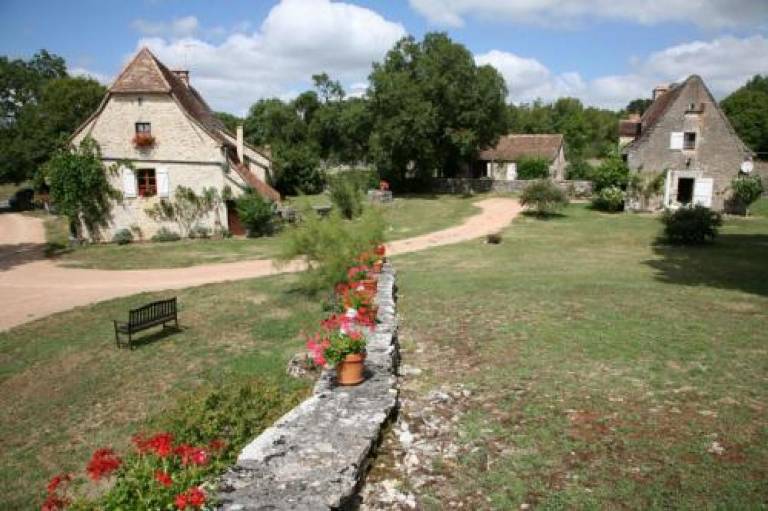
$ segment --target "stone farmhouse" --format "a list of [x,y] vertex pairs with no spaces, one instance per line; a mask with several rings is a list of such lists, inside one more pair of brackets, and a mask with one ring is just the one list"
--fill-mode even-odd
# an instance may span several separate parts
[[[631,171],[641,173],[665,174],[664,194],[656,198],[651,208],[665,207],[673,209],[684,205],[699,204],[719,210],[725,209],[728,204],[730,183],[740,172],[745,161],[751,161],[753,154],[737,135],[726,116],[700,77],[694,74],[681,83],[656,87],[653,92],[653,102],[641,117],[635,116],[621,122],[619,128],[621,152]],[[629,209],[639,209],[639,204],[629,203]]]
[[565,148],[563,134],[509,134],[501,137],[495,146],[481,151],[472,169],[472,177],[479,178],[487,178],[504,181],[513,181],[517,179],[517,163],[522,158],[542,158],[549,161],[550,177],[557,181],[563,181],[565,177],[565,170],[567,163],[565,156]]
[[[229,133],[190,82],[189,71],[171,71],[144,47],[123,69],[109,88],[99,107],[72,136],[71,143],[76,146],[86,137],[91,137],[99,144],[105,166],[124,161],[130,162],[132,167],[121,166],[117,175],[110,176],[111,184],[122,193],[123,199],[115,203],[107,227],[98,233],[88,233],[92,239],[108,240],[120,229],[138,230],[143,238],[149,238],[163,226],[178,232],[176,224],[153,220],[145,211],[159,201],[171,200],[178,186],[187,187],[198,193],[207,188],[214,188],[220,195],[236,197],[249,187],[273,200],[280,200],[279,194],[268,185],[272,164],[268,156],[244,142],[242,127],[238,127],[236,134]],[[223,201],[198,224],[213,231],[227,228],[234,234],[244,233],[232,201]]]

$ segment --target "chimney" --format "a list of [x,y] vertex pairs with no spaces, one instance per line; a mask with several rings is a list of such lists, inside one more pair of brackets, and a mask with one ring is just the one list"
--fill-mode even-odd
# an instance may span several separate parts
[[244,163],[244,144],[243,129],[243,125],[238,125],[236,131],[237,147],[236,145],[237,152],[237,156],[240,163]]
[[655,100],[659,97],[666,93],[669,89],[669,85],[667,84],[663,84],[656,86],[653,90],[653,94],[652,99]]
[[183,82],[185,86],[189,87],[189,71],[187,70],[173,70],[172,72]]

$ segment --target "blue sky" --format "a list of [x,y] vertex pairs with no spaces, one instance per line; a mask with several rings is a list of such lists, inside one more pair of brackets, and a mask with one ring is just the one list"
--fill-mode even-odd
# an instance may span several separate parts
[[725,95],[755,73],[768,73],[768,0],[435,0],[351,1],[309,0],[240,0],[210,1],[190,0],[80,1],[2,0],[0,7],[0,54],[26,58],[42,47],[65,57],[73,73],[88,74],[108,83],[137,48],[147,44],[169,67],[189,67],[193,83],[215,108],[242,114],[258,98],[272,96],[287,98],[308,87],[311,74],[324,71],[342,80],[350,93],[362,93],[371,62],[380,59],[395,40],[407,33],[420,37],[429,30],[443,30],[472,51],[479,63],[494,65],[506,79],[513,103],[575,95],[588,104],[618,108],[634,97],[647,95],[654,84],[678,80],[694,72],[702,75],[718,97]]

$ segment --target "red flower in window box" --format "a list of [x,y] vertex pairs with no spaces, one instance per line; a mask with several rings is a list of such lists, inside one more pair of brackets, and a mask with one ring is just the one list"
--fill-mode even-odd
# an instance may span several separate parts
[[380,191],[388,191],[390,188],[390,186],[388,182],[384,180],[381,180],[379,184],[379,187]]
[[151,147],[155,145],[155,137],[148,133],[136,133],[133,139],[133,143],[135,147],[140,148],[146,148]]

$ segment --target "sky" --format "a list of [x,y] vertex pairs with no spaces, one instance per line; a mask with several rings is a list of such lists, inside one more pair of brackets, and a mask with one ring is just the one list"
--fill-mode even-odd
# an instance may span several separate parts
[[311,75],[324,72],[341,81],[349,94],[363,94],[373,62],[380,61],[397,40],[409,34],[419,39],[429,31],[443,31],[470,50],[478,64],[491,64],[506,78],[510,102],[550,101],[564,96],[577,97],[588,105],[619,109],[637,97],[649,97],[654,85],[678,81],[694,73],[701,75],[717,98],[722,98],[756,74],[768,74],[768,0],[217,0],[48,0],[0,0],[0,55],[27,59],[41,48],[65,57],[71,74],[92,76],[107,85],[140,47],[148,46],[168,67],[190,69],[190,80],[214,109],[242,115],[259,99],[273,96],[288,99],[311,87]]

